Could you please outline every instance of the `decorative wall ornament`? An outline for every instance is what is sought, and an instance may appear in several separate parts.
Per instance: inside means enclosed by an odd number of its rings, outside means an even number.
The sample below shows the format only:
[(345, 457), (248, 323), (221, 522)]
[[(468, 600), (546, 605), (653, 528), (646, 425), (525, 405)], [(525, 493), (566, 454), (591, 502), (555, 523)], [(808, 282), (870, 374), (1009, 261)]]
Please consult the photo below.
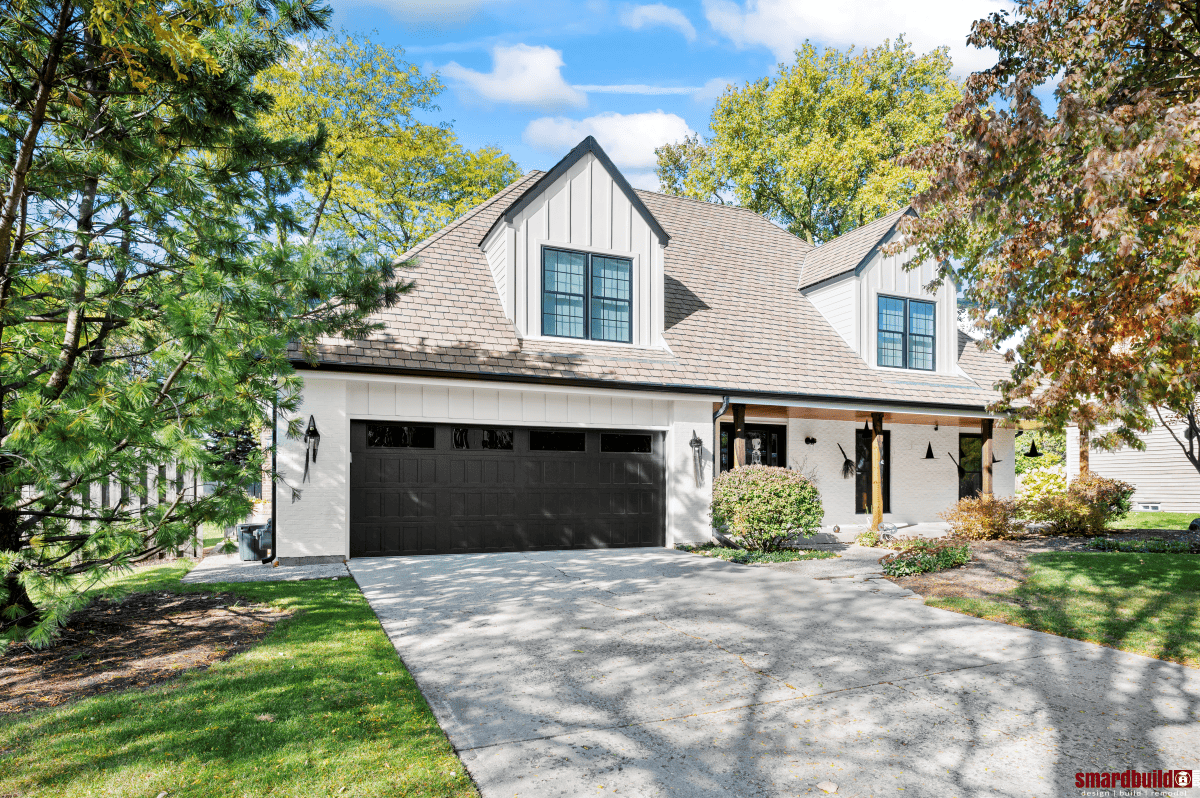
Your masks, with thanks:
[(693, 434), (688, 444), (692, 449), (693, 457), (694, 475), (696, 487), (701, 487), (703, 483), (702, 475), (703, 459), (703, 442), (700, 438), (694, 429)]
[(804, 440), (806, 445), (814, 445), (817, 443), (817, 439), (811, 436), (807, 436)]
[(1026, 457), (1031, 458), (1037, 458), (1042, 456), (1042, 453), (1037, 449), (1036, 444), (1036, 440), (1032, 440), (1029, 451), (1025, 455)]
[[(309, 421), (303, 437), (303, 441), (306, 446), (306, 456), (304, 473), (302, 479), (302, 483), (309, 480), (310, 457), (313, 464), (316, 460), (321, 436), (316, 426), (314, 416), (310, 415)], [(293, 501), (298, 498), (294, 496)]]
[(856, 469), (855, 464), (847, 455), (839, 442), (838, 447), (844, 458), (841, 471), (843, 479), (849, 479), (855, 476)]
[(927, 451), (925, 455), (924, 459), (936, 459), (934, 455), (932, 449), (932, 445), (930, 441), (927, 447)]

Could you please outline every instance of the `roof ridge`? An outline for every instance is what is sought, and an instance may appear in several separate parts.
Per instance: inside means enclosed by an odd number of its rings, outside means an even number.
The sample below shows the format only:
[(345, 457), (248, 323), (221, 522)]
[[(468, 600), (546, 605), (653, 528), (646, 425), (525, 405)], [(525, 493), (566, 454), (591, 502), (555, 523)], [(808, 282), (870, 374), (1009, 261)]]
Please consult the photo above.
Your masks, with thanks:
[(544, 174), (541, 170), (534, 169), (523, 175), (501, 189), (490, 197), (477, 204), (449, 223), (398, 257), (395, 262), (400, 263), (412, 259), (422, 250), (445, 237), (448, 233), (465, 223), (499, 199), (511, 190), (533, 176)]
[(885, 214), (845, 232), (834, 238), (814, 246), (814, 251), (834, 243), (841, 239), (860, 231), (870, 226), (880, 222), (892, 216), (904, 214), (908, 209), (912, 207), (911, 204), (907, 204), (899, 210)]

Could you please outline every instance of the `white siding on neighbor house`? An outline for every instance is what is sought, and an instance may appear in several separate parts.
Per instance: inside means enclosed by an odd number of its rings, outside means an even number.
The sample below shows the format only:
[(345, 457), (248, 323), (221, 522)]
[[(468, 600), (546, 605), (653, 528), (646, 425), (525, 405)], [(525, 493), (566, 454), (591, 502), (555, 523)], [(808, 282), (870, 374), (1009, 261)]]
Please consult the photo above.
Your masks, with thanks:
[[(300, 484), (304, 466), (304, 443), (283, 436), (286, 420), (280, 419), (278, 466), (288, 483), (303, 489), (302, 499), (292, 504), (287, 486), (278, 487), (279, 554), (280, 558), (349, 556), (349, 441), (351, 420), (386, 420), (446, 423), (481, 422), (536, 426), (648, 429), (665, 432), (667, 493), (665, 498), (667, 545), (707, 540), (710, 536), (712, 437), (711, 407), (714, 397), (684, 398), (662, 394), (554, 388), (531, 388), (513, 384), (472, 384), (468, 381), (330, 374), (306, 375), (301, 419), (314, 415), (321, 437), (318, 463), (310, 464), (310, 482)], [(703, 441), (704, 476), (700, 487), (695, 484), (690, 443), (693, 430)]]
[(923, 287), (935, 278), (935, 270), (933, 262), (927, 262), (912, 271), (906, 271), (903, 266), (912, 256), (912, 250), (890, 256), (878, 251), (859, 273), (856, 300), (857, 351), (871, 367), (877, 367), (878, 295), (936, 301), (936, 344), (935, 369), (938, 373), (953, 374), (959, 373), (957, 362), (957, 296), (953, 285), (948, 279), (942, 282), (936, 296), (926, 292)]
[(815, 307), (852, 349), (858, 351), (855, 335), (855, 297), (856, 281), (853, 275), (848, 275), (830, 284), (810, 291), (805, 294)]
[[(979, 426), (955, 426), (942, 423), (935, 432), (932, 422), (928, 425), (885, 423), (884, 429), (890, 432), (891, 464), (890, 513), (884, 513), (884, 521), (897, 524), (934, 523), (942, 521), (937, 514), (958, 502), (958, 471), (948, 452), (958, 459), (959, 433), (979, 433)], [(862, 422), (788, 418), (788, 467), (816, 477), (825, 511), (824, 525), (847, 527), (870, 523), (870, 515), (855, 513), (855, 478), (844, 479), (841, 474), (843, 459), (838, 443), (853, 461), (856, 430), (863, 428)], [(996, 496), (1013, 496), (1015, 491), (1014, 464), (1014, 429), (996, 429), (994, 433), (995, 458), (999, 461), (993, 466), (994, 492)], [(935, 460), (923, 459), (931, 443)], [(816, 438), (816, 444), (804, 444), (806, 437)]]
[[(1089, 464), (1092, 471), (1100, 475), (1128, 482), (1137, 488), (1132, 500), (1136, 511), (1142, 505), (1159, 505), (1160, 510), (1166, 512), (1194, 512), (1200, 514), (1200, 475), (1166, 428), (1158, 425), (1150, 432), (1140, 436), (1147, 448), (1143, 451), (1125, 448), (1112, 452), (1091, 450)], [(1069, 479), (1075, 479), (1079, 473), (1079, 436), (1077, 427), (1068, 427), (1067, 432), (1067, 473)], [(1175, 429), (1182, 439), (1182, 424)]]
[[(663, 347), (664, 307), (663, 248), (642, 216), (638, 213), (597, 158), (589, 152), (518, 214), (509, 225), (501, 221), (483, 244), (494, 275), (505, 274), (504, 280), (496, 279), (497, 289), (505, 299), (506, 314), (513, 319), (522, 338), (541, 338), (542, 249), (547, 246), (628, 258), (633, 261), (633, 316), (632, 345), (642, 347)], [(493, 255), (504, 258), (503, 266), (493, 260)], [(502, 248), (497, 242), (501, 237), (506, 243)]]

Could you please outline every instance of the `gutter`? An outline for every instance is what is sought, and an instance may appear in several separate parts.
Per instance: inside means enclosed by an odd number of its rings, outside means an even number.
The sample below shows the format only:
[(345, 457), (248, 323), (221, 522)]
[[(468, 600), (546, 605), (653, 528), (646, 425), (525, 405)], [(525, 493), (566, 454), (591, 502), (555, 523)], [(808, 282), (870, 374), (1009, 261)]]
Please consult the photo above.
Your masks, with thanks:
[(722, 397), (722, 403), (719, 409), (714, 412), (713, 417), (714, 423), (725, 413), (729, 406), (730, 402), (730, 397), (726, 395)]

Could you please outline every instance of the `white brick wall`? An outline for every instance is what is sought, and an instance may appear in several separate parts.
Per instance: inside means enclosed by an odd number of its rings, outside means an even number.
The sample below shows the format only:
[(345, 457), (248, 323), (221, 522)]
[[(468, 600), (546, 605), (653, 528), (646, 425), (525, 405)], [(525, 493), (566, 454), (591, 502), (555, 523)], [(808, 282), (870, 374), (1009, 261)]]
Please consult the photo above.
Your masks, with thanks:
[[(673, 401), (671, 426), (667, 436), (668, 457), (667, 468), (667, 546), (671, 547), (678, 543), (696, 543), (711, 539), (711, 516), (710, 509), (712, 492), (713, 442), (712, 402), (704, 401), (680, 401)], [(690, 444), (693, 432), (703, 441), (701, 461), (701, 485), (697, 488), (693, 461), (693, 450)]]

